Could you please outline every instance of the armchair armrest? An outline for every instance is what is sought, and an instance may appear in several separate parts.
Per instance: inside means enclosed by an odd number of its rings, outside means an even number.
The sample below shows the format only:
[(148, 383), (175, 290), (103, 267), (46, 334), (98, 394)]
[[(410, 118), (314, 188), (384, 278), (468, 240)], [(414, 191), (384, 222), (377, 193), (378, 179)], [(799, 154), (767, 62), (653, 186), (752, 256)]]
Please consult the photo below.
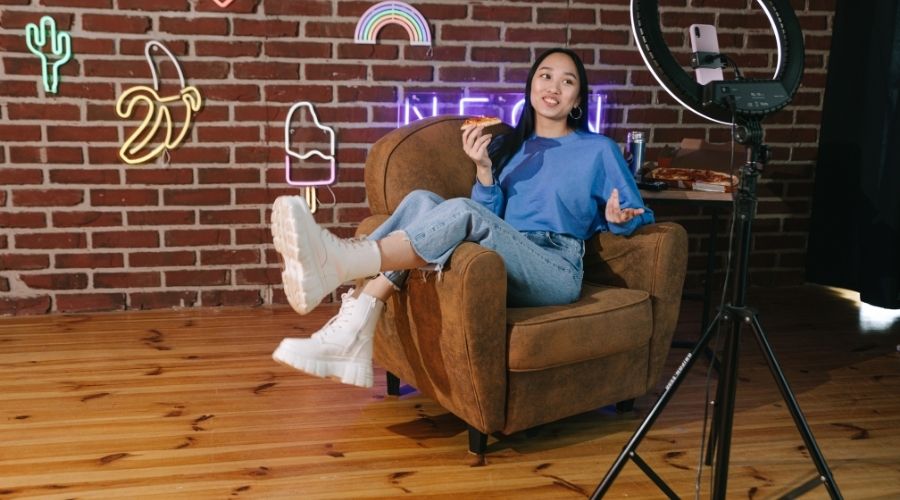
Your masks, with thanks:
[[(454, 252), (450, 260), (441, 272), (412, 270), (405, 290), (393, 295), (377, 328), (374, 350), (377, 363), (414, 386), (421, 392), (483, 433), (500, 431), (505, 423), (507, 339), (506, 324), (506, 274), (502, 259), (494, 252), (474, 243), (464, 242)], [(363, 221), (357, 231), (358, 236), (369, 233), (387, 218), (382, 215), (375, 215)]]
[(687, 233), (681, 225), (670, 222), (664, 222), (641, 227), (628, 237), (618, 236), (608, 233), (600, 233), (587, 242), (587, 248), (584, 260), (585, 281), (647, 291), (651, 296), (653, 315), (653, 334), (651, 338), (651, 347), (648, 378), (648, 389), (655, 384), (664, 363), (678, 319), (682, 292), (687, 263)]

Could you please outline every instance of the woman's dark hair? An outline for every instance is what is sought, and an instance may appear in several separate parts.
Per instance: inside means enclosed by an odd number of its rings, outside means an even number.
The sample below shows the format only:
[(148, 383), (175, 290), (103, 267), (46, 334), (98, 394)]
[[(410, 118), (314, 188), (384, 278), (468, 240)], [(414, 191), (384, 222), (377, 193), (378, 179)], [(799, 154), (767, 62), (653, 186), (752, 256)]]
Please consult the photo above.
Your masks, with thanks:
[(535, 74), (545, 58), (555, 53), (562, 53), (570, 57), (574, 63), (577, 70), (579, 83), (579, 105), (582, 111), (577, 119), (569, 115), (567, 119), (568, 126), (574, 130), (588, 130), (588, 109), (587, 105), (588, 87), (586, 70), (579, 56), (572, 50), (565, 48), (552, 48), (540, 54), (533, 64), (528, 74), (525, 85), (525, 104), (522, 109), (520, 118), (516, 126), (512, 131), (493, 140), (489, 148), (489, 152), (495, 176), (499, 176), (499, 174), (516, 152), (521, 148), (524, 141), (534, 133), (535, 121), (535, 111), (530, 99), (532, 83)]

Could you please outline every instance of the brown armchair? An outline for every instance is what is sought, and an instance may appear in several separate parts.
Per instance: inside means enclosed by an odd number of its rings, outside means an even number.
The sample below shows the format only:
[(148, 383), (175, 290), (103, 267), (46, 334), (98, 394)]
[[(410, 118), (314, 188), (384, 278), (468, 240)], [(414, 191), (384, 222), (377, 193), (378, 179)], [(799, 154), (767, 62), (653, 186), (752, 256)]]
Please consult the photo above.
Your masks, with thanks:
[[(392, 296), (378, 325), (375, 342), (375, 362), (388, 370), (388, 394), (399, 395), (399, 379), (405, 381), (469, 424), (470, 451), (483, 454), (488, 434), (499, 432), (508, 434), (610, 404), (629, 410), (634, 398), (648, 392), (659, 378), (676, 324), (686, 266), (686, 232), (675, 223), (659, 223), (643, 227), (628, 237), (599, 233), (588, 242), (585, 258), (585, 280), (581, 300), (569, 305), (507, 309), (505, 268), (499, 254), (468, 241), (457, 247), (441, 276), (427, 271), (412, 271), (405, 290)], [(444, 116), (421, 120), (387, 134), (374, 145), (366, 161), (365, 183), (372, 216), (363, 221), (356, 234), (368, 234), (388, 217), (407, 193), (415, 189), (427, 189), (447, 198), (470, 196), (475, 167), (462, 151), (460, 132), (461, 118)]]

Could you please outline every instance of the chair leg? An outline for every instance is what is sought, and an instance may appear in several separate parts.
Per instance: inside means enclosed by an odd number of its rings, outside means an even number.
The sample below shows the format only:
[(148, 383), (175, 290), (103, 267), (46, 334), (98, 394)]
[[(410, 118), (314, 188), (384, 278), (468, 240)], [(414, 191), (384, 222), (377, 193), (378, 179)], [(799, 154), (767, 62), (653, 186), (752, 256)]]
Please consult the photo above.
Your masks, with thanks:
[(619, 413), (624, 413), (632, 411), (634, 408), (635, 398), (622, 401), (616, 403), (616, 411)]
[(391, 396), (400, 396), (400, 380), (397, 376), (387, 370), (386, 375), (387, 394)]
[(485, 453), (487, 445), (487, 440), (488, 436), (470, 425), (468, 427), (469, 452), (474, 454), (481, 455)]

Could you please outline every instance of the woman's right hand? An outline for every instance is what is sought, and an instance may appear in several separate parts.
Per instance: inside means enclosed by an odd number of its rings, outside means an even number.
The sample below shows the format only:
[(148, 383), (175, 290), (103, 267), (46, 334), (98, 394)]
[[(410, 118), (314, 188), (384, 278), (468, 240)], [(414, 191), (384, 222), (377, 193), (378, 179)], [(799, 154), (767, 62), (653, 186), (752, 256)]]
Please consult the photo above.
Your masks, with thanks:
[(462, 128), (462, 136), (463, 148), (465, 152), (473, 161), (479, 171), (485, 171), (490, 172), (492, 165), (487, 149), (492, 137), (492, 134), (483, 134), (483, 126), (470, 125)]

